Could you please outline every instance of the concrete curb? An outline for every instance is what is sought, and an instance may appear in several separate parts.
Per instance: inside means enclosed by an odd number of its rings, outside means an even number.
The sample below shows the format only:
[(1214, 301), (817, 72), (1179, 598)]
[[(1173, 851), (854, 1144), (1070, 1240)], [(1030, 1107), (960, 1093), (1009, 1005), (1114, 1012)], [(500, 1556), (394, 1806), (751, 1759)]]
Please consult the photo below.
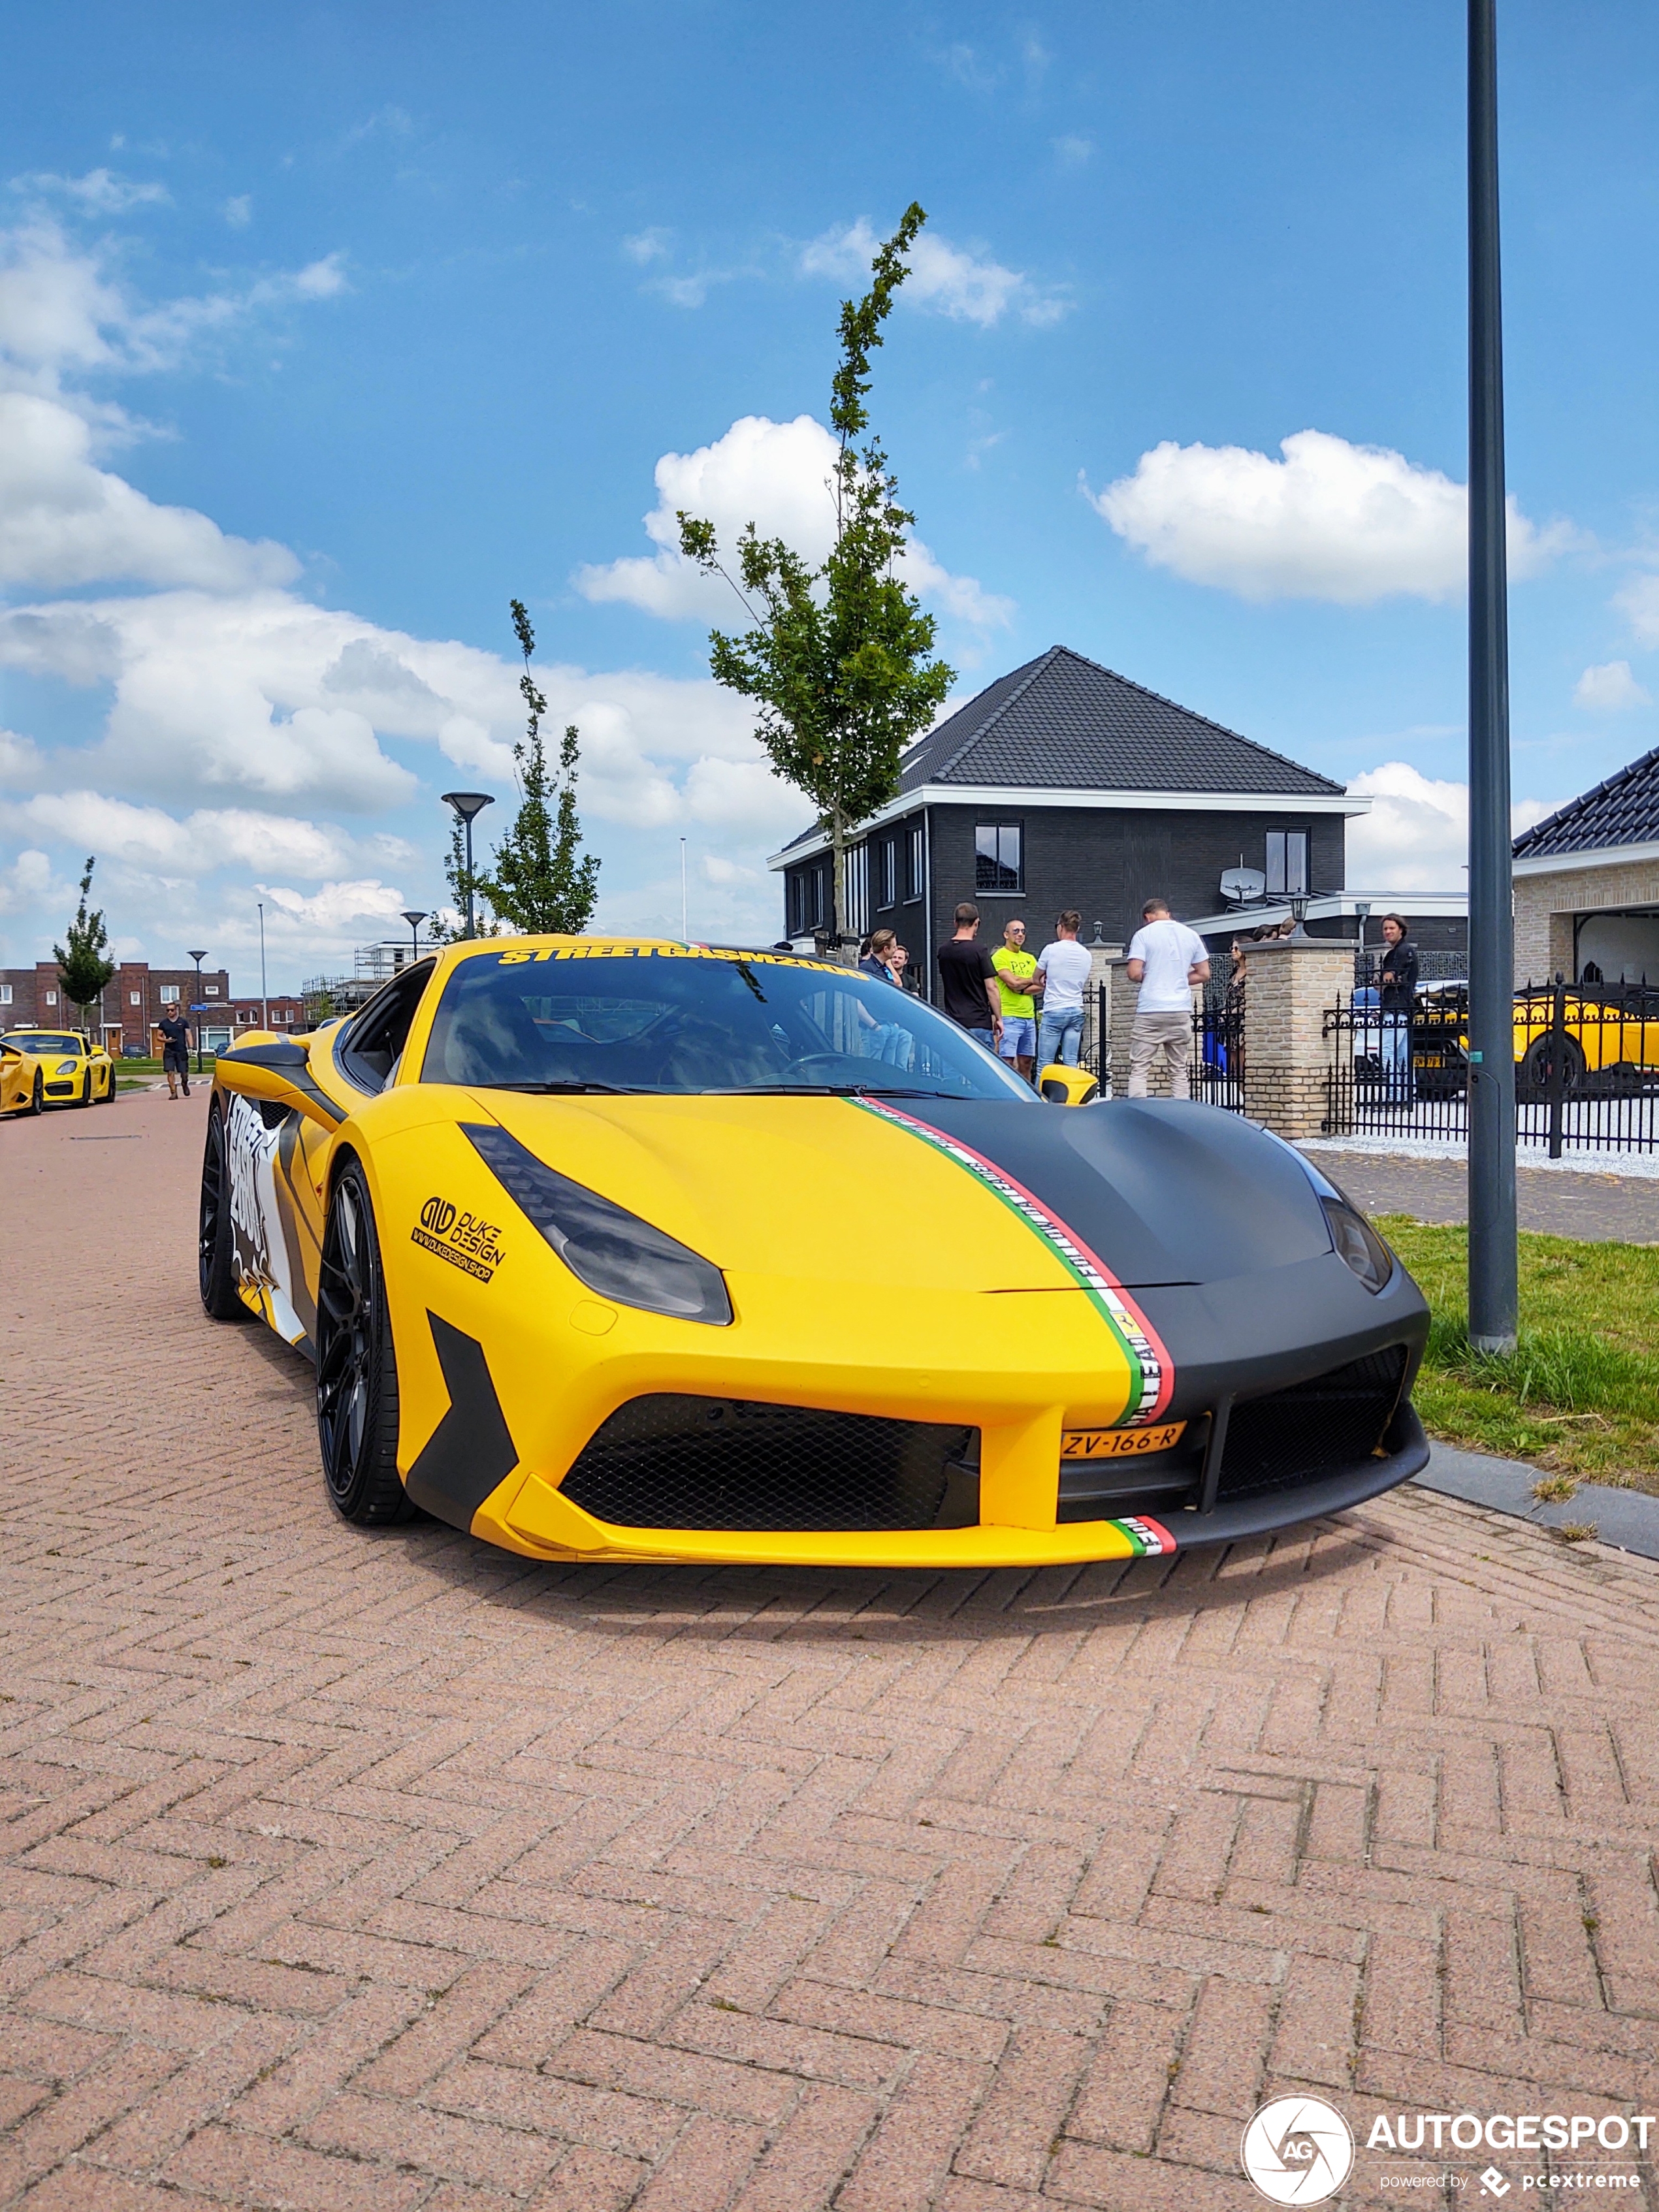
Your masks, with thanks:
[(1413, 1480), (1421, 1486), (1487, 1508), (1516, 1515), (1544, 1528), (1593, 1523), (1601, 1544), (1659, 1560), (1659, 1497), (1637, 1491), (1582, 1481), (1571, 1501), (1545, 1504), (1532, 1497), (1533, 1485), (1540, 1479), (1540, 1470), (1528, 1464), (1462, 1450), (1435, 1442), (1429, 1467)]

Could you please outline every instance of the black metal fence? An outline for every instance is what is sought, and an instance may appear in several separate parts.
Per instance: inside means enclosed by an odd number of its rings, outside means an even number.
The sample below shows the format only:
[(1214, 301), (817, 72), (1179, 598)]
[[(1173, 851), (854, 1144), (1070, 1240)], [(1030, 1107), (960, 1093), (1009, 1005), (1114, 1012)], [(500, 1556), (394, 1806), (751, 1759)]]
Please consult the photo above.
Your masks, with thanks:
[[(1559, 976), (1550, 985), (1525, 987), (1516, 994), (1514, 1019), (1517, 1143), (1547, 1149), (1553, 1158), (1575, 1148), (1627, 1152), (1659, 1152), (1659, 987), (1568, 984)], [(1375, 989), (1358, 989), (1328, 1010), (1323, 1030), (1330, 1046), (1324, 1132), (1332, 1134), (1466, 1139), (1468, 1129), (1468, 986), (1458, 981), (1419, 989), (1410, 1014), (1384, 1010)]]
[(1245, 1028), (1245, 993), (1241, 987), (1206, 991), (1194, 1009), (1190, 1080), (1192, 1097), (1234, 1111), (1244, 1110)]

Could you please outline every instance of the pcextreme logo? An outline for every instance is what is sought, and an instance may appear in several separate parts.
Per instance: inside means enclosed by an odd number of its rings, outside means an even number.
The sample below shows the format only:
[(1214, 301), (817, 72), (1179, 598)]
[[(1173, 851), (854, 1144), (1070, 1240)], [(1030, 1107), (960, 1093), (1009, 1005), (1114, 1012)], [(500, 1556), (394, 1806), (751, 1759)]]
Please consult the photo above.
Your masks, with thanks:
[(1263, 2197), (1279, 2205), (1313, 2205), (1333, 2197), (1347, 2179), (1353, 2160), (1355, 2142), (1345, 2118), (1325, 2101), (1306, 2095), (1276, 2098), (1258, 2110), (1244, 2130), (1241, 2154), (1244, 2174)]

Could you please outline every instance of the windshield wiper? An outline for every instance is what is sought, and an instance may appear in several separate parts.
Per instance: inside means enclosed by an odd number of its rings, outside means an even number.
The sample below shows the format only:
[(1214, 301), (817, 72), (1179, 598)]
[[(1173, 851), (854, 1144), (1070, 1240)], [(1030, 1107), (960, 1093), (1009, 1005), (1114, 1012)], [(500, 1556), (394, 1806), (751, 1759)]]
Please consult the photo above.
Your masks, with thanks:
[(849, 1097), (948, 1097), (969, 1094), (929, 1090), (873, 1085), (775, 1083), (771, 1084), (724, 1087), (699, 1093), (707, 1096), (782, 1096)]
[(585, 1094), (632, 1095), (645, 1087), (623, 1085), (592, 1080), (556, 1080), (538, 1082), (514, 1081), (475, 1082), (467, 1087), (502, 1089), (532, 1094)]

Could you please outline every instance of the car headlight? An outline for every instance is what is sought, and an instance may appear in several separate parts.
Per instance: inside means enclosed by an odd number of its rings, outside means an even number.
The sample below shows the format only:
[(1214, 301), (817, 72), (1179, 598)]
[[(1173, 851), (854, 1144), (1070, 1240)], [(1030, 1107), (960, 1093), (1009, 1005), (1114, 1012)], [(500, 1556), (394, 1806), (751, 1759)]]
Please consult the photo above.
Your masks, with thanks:
[(73, 1075), (78, 1071), (78, 1062), (75, 1060), (70, 1059), (59, 1061), (54, 1073), (59, 1076)]
[(1325, 1195), (1321, 1201), (1337, 1254), (1372, 1293), (1378, 1292), (1385, 1286), (1393, 1272), (1394, 1258), (1388, 1246), (1360, 1213), (1340, 1197)]
[(639, 1217), (550, 1169), (499, 1126), (462, 1124), (463, 1131), (517, 1204), (579, 1279), (600, 1296), (645, 1310), (715, 1325), (730, 1325), (733, 1315), (722, 1274), (710, 1262)]

